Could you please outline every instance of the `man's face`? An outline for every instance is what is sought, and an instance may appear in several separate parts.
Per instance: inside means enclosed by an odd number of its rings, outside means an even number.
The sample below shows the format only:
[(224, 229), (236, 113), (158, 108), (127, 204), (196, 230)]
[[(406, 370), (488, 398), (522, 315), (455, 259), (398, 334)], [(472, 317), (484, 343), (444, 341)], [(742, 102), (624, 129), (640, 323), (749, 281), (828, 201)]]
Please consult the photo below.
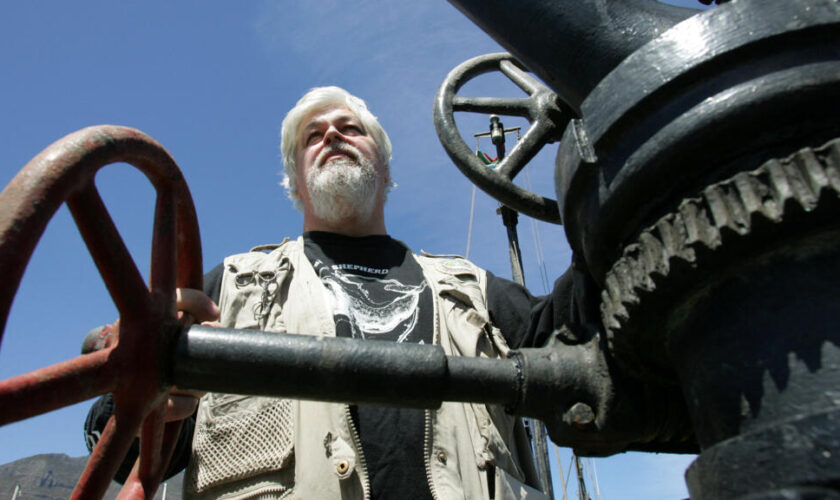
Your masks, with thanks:
[(384, 189), (389, 181), (387, 164), (381, 159), (377, 145), (356, 116), (348, 108), (336, 106), (314, 111), (303, 121), (296, 146), (295, 158), (298, 178), (297, 187), (298, 194), (304, 205), (304, 216), (315, 213), (319, 218), (335, 222), (349, 216), (362, 218), (370, 216), (377, 203), (384, 203)]

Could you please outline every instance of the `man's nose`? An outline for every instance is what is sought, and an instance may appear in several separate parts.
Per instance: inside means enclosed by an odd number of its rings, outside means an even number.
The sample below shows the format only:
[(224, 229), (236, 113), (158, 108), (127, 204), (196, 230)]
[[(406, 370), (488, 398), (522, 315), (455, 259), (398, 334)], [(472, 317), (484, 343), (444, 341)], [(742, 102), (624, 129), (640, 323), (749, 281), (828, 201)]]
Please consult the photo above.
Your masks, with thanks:
[(324, 135), (324, 143), (327, 145), (331, 144), (336, 141), (341, 142), (340, 131), (334, 126), (329, 126), (326, 131)]

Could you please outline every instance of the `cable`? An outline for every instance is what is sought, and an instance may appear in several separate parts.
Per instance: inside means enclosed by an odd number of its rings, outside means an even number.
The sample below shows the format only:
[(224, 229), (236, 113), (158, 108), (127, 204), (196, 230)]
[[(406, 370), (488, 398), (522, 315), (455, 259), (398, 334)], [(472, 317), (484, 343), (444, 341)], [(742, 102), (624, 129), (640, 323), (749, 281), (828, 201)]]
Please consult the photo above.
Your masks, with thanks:
[(568, 500), (568, 496), (567, 492), (566, 483), (562, 469), (561, 458), (559, 452), (559, 447), (558, 447), (552, 443), (557, 464), (558, 471), (560, 475), (561, 484), (563, 487), (563, 500)]
[(471, 238), (473, 229), (474, 219), (475, 200), (476, 194), (476, 187), (477, 186), (473, 185), (472, 192), (469, 221), (465, 258), (469, 260), (471, 245)]
[(601, 500), (599, 485), (597, 477), (597, 473), (595, 468), (595, 464), (590, 457), (586, 459), (589, 465), (590, 480), (591, 480), (594, 486), (596, 496), (597, 500)]
[[(543, 293), (548, 294), (550, 289), (543, 247), (539, 227), (536, 220), (532, 218), (529, 218), (536, 256), (540, 280), (543, 287)], [(530, 173), (530, 168), (526, 165), (525, 169), (526, 179), (526, 187), (529, 191), (533, 191), (531, 184)]]

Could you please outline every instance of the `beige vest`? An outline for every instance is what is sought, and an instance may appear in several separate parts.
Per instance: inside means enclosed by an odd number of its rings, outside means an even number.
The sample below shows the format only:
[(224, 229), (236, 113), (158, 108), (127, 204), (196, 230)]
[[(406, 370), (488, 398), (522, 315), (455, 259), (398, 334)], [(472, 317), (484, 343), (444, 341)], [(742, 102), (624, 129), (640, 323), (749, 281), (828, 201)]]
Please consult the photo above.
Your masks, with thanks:
[[(317, 499), (369, 499), (369, 483), (361, 447), (346, 404), (210, 393), (202, 399), (198, 412), (192, 455), (185, 479), (185, 498), (264, 499), (274, 498)], [(511, 417), (499, 406), (444, 402), (438, 410), (426, 410), (425, 464), (433, 496), (440, 499), (488, 499), (493, 489), (495, 499), (542, 499), (547, 497), (524, 483), (537, 484), (527, 439), (519, 419)], [(334, 336), (334, 322), (328, 293), (303, 253), (302, 239), (292, 242), (287, 240), (267, 254), (262, 249), (225, 258), (219, 305), (224, 327), (261, 329), (268, 331)], [(486, 303), (486, 273), (460, 257), (415, 256), (434, 295), (434, 340), (450, 355), (501, 357), (509, 351), (500, 332), (490, 324)]]

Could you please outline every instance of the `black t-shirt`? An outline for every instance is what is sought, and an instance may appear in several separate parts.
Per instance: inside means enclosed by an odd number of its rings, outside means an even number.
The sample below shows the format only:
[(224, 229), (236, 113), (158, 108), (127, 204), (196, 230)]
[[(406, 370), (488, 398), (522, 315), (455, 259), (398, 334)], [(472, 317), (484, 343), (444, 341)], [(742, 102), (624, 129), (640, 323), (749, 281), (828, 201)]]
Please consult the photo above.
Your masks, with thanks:
[[(421, 343), (431, 344), (433, 340), (432, 296), (419, 265), (405, 246), (385, 235), (376, 235), (357, 238), (322, 232), (306, 232), (304, 236), (304, 252), (331, 296), (337, 336), (368, 340)], [(416, 500), (432, 498), (426, 478), (424, 452), (425, 410), (353, 405), (350, 410), (360, 439), (370, 481), (371, 499), (393, 498), (393, 492), (399, 491), (401, 499)]]

